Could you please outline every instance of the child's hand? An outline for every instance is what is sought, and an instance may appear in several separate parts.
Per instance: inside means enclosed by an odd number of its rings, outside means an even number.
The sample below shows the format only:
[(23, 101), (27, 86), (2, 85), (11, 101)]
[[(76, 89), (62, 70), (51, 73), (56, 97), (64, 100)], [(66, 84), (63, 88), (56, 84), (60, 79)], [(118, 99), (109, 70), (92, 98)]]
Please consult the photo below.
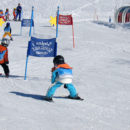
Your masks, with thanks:
[(9, 64), (9, 61), (6, 61), (5, 64)]
[(53, 67), (51, 70), (51, 72), (55, 71), (56, 67)]

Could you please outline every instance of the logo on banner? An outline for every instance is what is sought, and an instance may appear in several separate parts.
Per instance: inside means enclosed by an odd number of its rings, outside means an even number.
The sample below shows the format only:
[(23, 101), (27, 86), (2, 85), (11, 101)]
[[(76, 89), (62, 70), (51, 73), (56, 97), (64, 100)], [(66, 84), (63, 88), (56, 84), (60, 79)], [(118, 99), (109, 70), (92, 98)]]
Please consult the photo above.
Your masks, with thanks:
[(56, 38), (50, 39), (39, 39), (32, 37), (31, 36), (31, 41), (29, 41), (28, 51), (28, 55), (40, 57), (52, 57), (56, 56), (57, 48)]
[[(24, 27), (30, 27), (31, 23), (31, 19), (23, 19), (21, 23), (21, 26)], [(34, 21), (32, 21), (32, 27), (34, 27)]]
[(73, 24), (73, 20), (71, 15), (59, 15), (59, 19), (58, 24), (65, 25), (72, 25)]

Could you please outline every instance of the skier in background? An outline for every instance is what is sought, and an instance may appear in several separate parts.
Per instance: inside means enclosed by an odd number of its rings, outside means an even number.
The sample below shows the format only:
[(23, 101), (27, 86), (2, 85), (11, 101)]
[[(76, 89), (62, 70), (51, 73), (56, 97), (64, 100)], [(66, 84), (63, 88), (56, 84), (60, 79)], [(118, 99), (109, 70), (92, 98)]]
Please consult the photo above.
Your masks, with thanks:
[(9, 17), (10, 13), (9, 15), (9, 9), (7, 8), (5, 12), (5, 17), (6, 21), (9, 21)]
[(5, 27), (4, 30), (5, 34), (4, 32), (3, 38), (4, 38), (8, 35), (10, 38), (10, 40), (14, 40), (12, 38), (11, 31), (11, 27), (9, 22), (7, 22)]
[(68, 89), (68, 90), (70, 94), (68, 97), (68, 98), (75, 99), (81, 99), (78, 95), (75, 88), (72, 83), (72, 69), (69, 65), (64, 62), (64, 57), (60, 55), (56, 56), (53, 60), (54, 66), (52, 69), (52, 75), (51, 82), (53, 85), (52, 87), (48, 89), (45, 100), (50, 101), (52, 101), (52, 98), (57, 88), (61, 87), (63, 84), (65, 88)]
[(111, 20), (111, 16), (109, 16), (109, 23), (111, 23), (112, 19)]
[(17, 12), (15, 7), (13, 10), (13, 15), (14, 17), (13, 19), (15, 22), (16, 18), (16, 14)]
[(7, 48), (9, 44), (9, 40), (5, 38), (3, 39), (2, 40), (0, 47), (0, 64), (2, 67), (4, 71), (6, 77), (9, 77), (9, 68), (7, 64), (9, 64), (8, 57), (8, 49)]
[(21, 3), (19, 3), (16, 9), (17, 14), (16, 15), (16, 21), (18, 16), (19, 16), (18, 22), (19, 21), (21, 21), (21, 18), (22, 8), (20, 4)]
[(5, 21), (6, 21), (3, 11), (4, 10), (0, 10), (0, 18), (1, 18)]

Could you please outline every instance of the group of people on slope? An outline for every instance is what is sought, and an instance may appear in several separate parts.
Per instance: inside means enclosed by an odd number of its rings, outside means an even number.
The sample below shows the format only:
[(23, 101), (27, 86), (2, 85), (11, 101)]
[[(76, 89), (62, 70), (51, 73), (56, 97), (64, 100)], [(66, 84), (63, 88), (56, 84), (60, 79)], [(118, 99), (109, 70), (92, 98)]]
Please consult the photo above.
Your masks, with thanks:
[[(54, 56), (53, 62), (54, 66), (51, 70), (52, 74), (51, 81), (52, 85), (48, 90), (46, 94), (46, 97), (44, 99), (50, 102), (50, 101), (54, 101), (52, 99), (55, 92), (57, 88), (61, 87), (62, 86), (68, 90), (70, 94), (69, 94), (68, 98), (72, 99), (81, 100), (82, 100), (78, 95), (76, 90), (73, 84), (72, 83), (72, 67), (71, 67), (66, 63), (65, 62), (64, 57), (60, 55), (59, 55), (55, 57)], [(3, 39), (0, 46), (0, 64), (3, 68), (4, 72), (7, 78), (8, 76), (9, 78), (9, 70), (8, 63), (9, 65), (8, 55), (8, 51), (7, 46), (8, 48), (8, 43), (7, 39)]]
[[(51, 81), (52, 85), (48, 90), (46, 94), (45, 100), (50, 101), (52, 101), (52, 98), (57, 88), (61, 87), (62, 86), (68, 90), (70, 94), (68, 97), (69, 98), (79, 100), (81, 99), (78, 95), (76, 90), (73, 84), (72, 83), (72, 67), (71, 67), (66, 63), (65, 62), (64, 57), (60, 55), (59, 55), (55, 57), (54, 56), (53, 62), (54, 66), (51, 71), (52, 73)], [(11, 27), (9, 22), (7, 22), (5, 28), (4, 27), (4, 32), (5, 32), (2, 39), (0, 47), (0, 64), (2, 67), (4, 71), (6, 77), (8, 78), (10, 72), (8, 64), (9, 64), (8, 55), (8, 46), (11, 39), (12, 41), (13, 40), (11, 34)], [(17, 14), (14, 18), (15, 21), (19, 15), (19, 20), (21, 20), (21, 14), (22, 8), (19, 3), (17, 9)], [(9, 39), (6, 38), (7, 34), (10, 38), (10, 41)]]
[[(68, 97), (69, 98), (78, 100), (82, 100), (78, 95), (76, 90), (73, 84), (72, 83), (72, 67), (71, 67), (66, 63), (65, 62), (64, 57), (60, 55), (59, 55), (55, 57), (54, 56), (53, 62), (54, 66), (51, 70), (52, 74), (51, 81), (52, 85), (48, 90), (45, 98), (44, 99), (48, 101), (53, 101), (52, 99), (55, 92), (57, 88), (61, 87), (62, 86), (68, 90), (70, 94)], [(9, 43), (8, 39), (4, 38), (3, 37), (0, 47), (0, 64), (2, 67), (4, 71), (6, 77), (8, 78), (9, 76), (9, 71), (10, 73), (8, 65), (9, 64), (8, 55), (8, 51), (7, 46), (8, 48)]]
[[(9, 64), (8, 55), (8, 49), (7, 48), (10, 42), (10, 40), (13, 40), (11, 33), (11, 27), (9, 22), (7, 22), (5, 27), (4, 30), (4, 35), (3, 35), (0, 47), (0, 64), (3, 68), (5, 75), (7, 78), (9, 75), (9, 68), (7, 64)], [(6, 38), (7, 34), (10, 38), (11, 39)]]
[[(2, 67), (4, 71), (6, 77), (9, 77), (9, 71), (10, 73), (8, 65), (9, 64), (8, 55), (8, 50), (7, 48), (10, 42), (10, 40), (13, 40), (11, 33), (12, 30), (11, 29), (10, 22), (7, 22), (5, 27), (4, 28), (4, 35), (3, 35), (0, 47), (0, 64)], [(13, 12), (14, 18), (14, 20), (17, 20), (18, 15), (19, 16), (18, 20), (21, 21), (21, 16), (22, 8), (20, 4), (21, 3), (19, 3), (16, 9), (16, 12)], [(6, 17), (5, 21), (9, 20), (9, 11), (10, 10), (6, 9), (5, 16)], [(10, 39), (6, 38), (7, 35), (8, 37), (9, 35)], [(3, 19), (5, 18), (3, 17), (2, 17)]]
[[(21, 21), (22, 9), (22, 7), (20, 3), (19, 3), (17, 7), (13, 9), (13, 20), (18, 21), (16, 20)], [(7, 8), (4, 14), (3, 10), (0, 10), (0, 18), (1, 18), (5, 21), (9, 21), (10, 20), (9, 16), (10, 17), (9, 9)]]

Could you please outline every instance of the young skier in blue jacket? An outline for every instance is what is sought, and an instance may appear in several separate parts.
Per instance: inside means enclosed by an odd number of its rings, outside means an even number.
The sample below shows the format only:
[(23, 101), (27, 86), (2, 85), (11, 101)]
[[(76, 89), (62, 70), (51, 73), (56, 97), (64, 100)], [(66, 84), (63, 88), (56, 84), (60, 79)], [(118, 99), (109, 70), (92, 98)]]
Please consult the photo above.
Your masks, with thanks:
[(10, 40), (13, 40), (11, 33), (11, 27), (9, 22), (7, 22), (5, 27), (4, 30), (5, 34), (4, 32), (3, 38), (4, 38), (8, 35), (10, 38)]
[(69, 65), (64, 62), (64, 57), (60, 55), (56, 56), (53, 60), (54, 66), (52, 69), (52, 74), (51, 83), (54, 84), (51, 88), (48, 89), (45, 100), (52, 101), (52, 98), (57, 88), (61, 87), (63, 84), (65, 88), (69, 91), (70, 95), (69, 94), (68, 98), (75, 99), (81, 99), (78, 95), (74, 86), (72, 83), (72, 69)]

